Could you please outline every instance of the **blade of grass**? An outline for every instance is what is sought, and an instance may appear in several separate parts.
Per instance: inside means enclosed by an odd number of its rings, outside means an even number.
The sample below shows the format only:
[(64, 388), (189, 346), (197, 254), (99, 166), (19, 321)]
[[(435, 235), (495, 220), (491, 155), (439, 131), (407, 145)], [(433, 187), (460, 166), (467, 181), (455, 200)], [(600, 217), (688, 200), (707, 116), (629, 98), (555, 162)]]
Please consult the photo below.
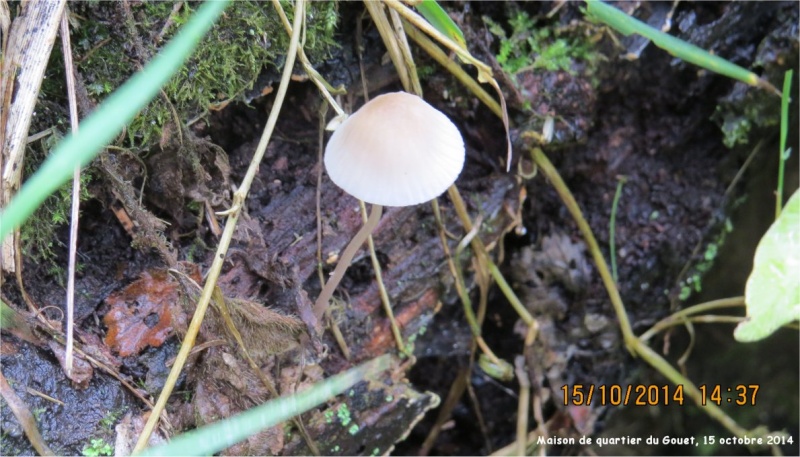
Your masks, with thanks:
[(650, 40), (657, 46), (667, 51), (672, 55), (688, 62), (706, 69), (743, 82), (753, 86), (764, 88), (780, 95), (776, 88), (767, 81), (760, 78), (754, 73), (713, 54), (701, 48), (652, 27), (599, 0), (587, 0), (587, 13), (627, 36), (634, 33), (638, 34)]
[(390, 356), (385, 355), (342, 373), (336, 375), (316, 384), (304, 391), (291, 396), (275, 399), (237, 415), (216, 423), (174, 437), (169, 444), (148, 449), (137, 455), (144, 456), (212, 455), (267, 428), (278, 424), (313, 408), (331, 398), (345, 391), (368, 376), (387, 369), (390, 365)]
[(121, 131), (124, 126), (157, 94), (160, 89), (180, 67), (227, 5), (228, 0), (205, 2), (194, 16), (178, 34), (141, 72), (137, 73), (111, 95), (81, 125), (81, 130), (62, 141), (34, 175), (25, 184), (0, 215), (0, 241), (13, 229), (21, 225), (46, 198), (71, 177), (75, 168), (86, 164)]
[(617, 265), (616, 258), (615, 233), (616, 217), (618, 209), (618, 206), (624, 184), (628, 179), (624, 176), (618, 176), (618, 183), (612, 205), (611, 214), (609, 224), (609, 244), (610, 258), (612, 270), (612, 277), (615, 283), (618, 283)]
[(465, 37), (461, 30), (450, 17), (435, 0), (423, 0), (415, 5), (418, 12), (435, 28), (442, 33), (447, 36), (463, 48), (467, 48)]
[(785, 167), (785, 163), (789, 158), (791, 151), (786, 149), (786, 142), (788, 131), (788, 122), (790, 98), (790, 92), (793, 73), (793, 69), (789, 69), (785, 74), (782, 94), (781, 107), (781, 111), (779, 165), (778, 182), (776, 192), (776, 220), (780, 214), (782, 209)]

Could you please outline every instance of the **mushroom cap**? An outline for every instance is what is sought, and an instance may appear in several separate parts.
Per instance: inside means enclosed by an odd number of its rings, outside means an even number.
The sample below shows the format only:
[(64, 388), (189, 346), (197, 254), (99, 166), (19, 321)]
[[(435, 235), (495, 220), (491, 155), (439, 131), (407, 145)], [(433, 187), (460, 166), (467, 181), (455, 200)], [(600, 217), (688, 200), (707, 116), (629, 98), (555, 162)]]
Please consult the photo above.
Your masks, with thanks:
[(442, 194), (457, 178), (463, 167), (465, 151), (461, 134), (448, 117), (417, 96), (403, 92), (396, 92), (381, 95), (373, 99), (348, 118), (335, 130), (326, 147), (324, 161), (327, 172), (333, 182), (351, 195), (368, 203), (389, 206), (406, 206), (424, 203)]

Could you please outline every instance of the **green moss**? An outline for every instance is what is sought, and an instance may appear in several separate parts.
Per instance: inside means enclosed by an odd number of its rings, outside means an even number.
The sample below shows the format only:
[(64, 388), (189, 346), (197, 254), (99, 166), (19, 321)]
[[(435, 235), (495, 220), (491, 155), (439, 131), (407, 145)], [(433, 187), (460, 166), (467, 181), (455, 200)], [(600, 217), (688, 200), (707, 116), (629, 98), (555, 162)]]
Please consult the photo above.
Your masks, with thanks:
[(575, 33), (570, 29), (564, 29), (544, 27), (525, 12), (517, 12), (509, 21), (511, 32), (507, 35), (506, 28), (484, 16), (484, 21), (489, 27), (490, 32), (500, 38), (500, 45), (496, 59), (506, 73), (513, 74), (528, 70), (566, 71), (574, 74), (573, 63), (577, 61), (587, 62), (592, 69), (598, 57), (591, 43), (584, 38), (582, 34)]
[[(227, 101), (240, 99), (246, 90), (252, 89), (257, 78), (265, 68), (279, 69), (285, 59), (288, 37), (271, 3), (254, 1), (240, 1), (232, 4), (200, 44), (188, 62), (164, 88), (163, 96), (158, 97), (133, 120), (127, 130), (128, 146), (145, 149), (161, 135), (162, 128), (177, 117), (182, 124)], [(113, 91), (158, 52), (159, 46), (167, 42), (193, 14), (195, 5), (187, 3), (172, 16), (172, 26), (166, 26), (174, 7), (174, 2), (144, 2), (131, 7), (131, 18), (120, 13), (121, 8), (112, 2), (81, 6), (79, 13), (87, 18), (75, 32), (75, 52), (79, 70), (84, 77), (89, 95), (97, 102)], [(308, 23), (305, 48), (312, 62), (325, 58), (336, 44), (333, 38), (337, 20), (336, 4), (332, 2), (311, 2), (307, 13)], [(283, 7), (290, 19), (293, 13), (291, 3), (283, 1)]]
[(737, 145), (742, 144), (747, 144), (749, 140), (749, 135), (751, 128), (751, 123), (749, 119), (739, 116), (722, 116), (720, 128), (723, 133), (723, 142), (728, 148), (732, 148)]
[(336, 412), (340, 422), (343, 427), (349, 425), (352, 420), (351, 418), (351, 414), (347, 405), (343, 403), (339, 407)]
[(686, 279), (680, 282), (679, 300), (684, 301), (694, 293), (698, 293), (702, 291), (702, 281), (703, 277), (713, 266), (720, 248), (725, 242), (728, 234), (732, 232), (733, 227), (729, 219), (726, 219), (719, 232), (712, 241), (708, 243), (704, 252), (701, 260), (695, 265)]
[(100, 438), (98, 439), (91, 439), (89, 444), (86, 445), (82, 451), (83, 455), (88, 457), (107, 456), (113, 455), (114, 448), (110, 444), (106, 443), (104, 439)]
[(113, 430), (113, 428), (118, 421), (127, 410), (127, 407), (123, 407), (113, 410), (109, 410), (103, 418), (99, 422), (102, 427), (109, 430)]
[(750, 143), (750, 138), (752, 134), (758, 135), (758, 129), (774, 129), (779, 125), (780, 119), (779, 111), (775, 107), (774, 95), (766, 91), (740, 90), (735, 89), (719, 103), (711, 117), (714, 122), (719, 126), (723, 134), (723, 143), (729, 148)]
[[(34, 263), (47, 265), (48, 271), (60, 281), (64, 279), (62, 275), (64, 262), (57, 257), (56, 248), (58, 241), (56, 232), (59, 227), (69, 223), (71, 208), (72, 181), (61, 187), (47, 198), (43, 203), (21, 227), (20, 232), (22, 251), (27, 258)], [(27, 176), (33, 173), (38, 166), (60, 140), (62, 136), (56, 132), (38, 142), (30, 143), (26, 149), (26, 154), (24, 174)], [(92, 171), (84, 170), (81, 175), (81, 189), (80, 198), (82, 202), (89, 199), (88, 185), (92, 179)]]

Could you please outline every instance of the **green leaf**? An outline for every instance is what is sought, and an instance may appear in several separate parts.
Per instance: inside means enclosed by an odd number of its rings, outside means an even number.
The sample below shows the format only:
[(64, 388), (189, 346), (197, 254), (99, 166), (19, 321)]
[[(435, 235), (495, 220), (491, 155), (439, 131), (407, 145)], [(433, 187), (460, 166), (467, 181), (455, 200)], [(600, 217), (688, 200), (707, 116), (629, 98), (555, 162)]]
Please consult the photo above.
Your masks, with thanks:
[(465, 39), (462, 31), (435, 0), (424, 0), (416, 5), (416, 8), (425, 19), (436, 29), (448, 37), (464, 49), (467, 49)]
[(755, 253), (753, 270), (747, 282), (745, 297), (748, 319), (737, 326), (734, 332), (735, 340), (742, 342), (751, 342), (765, 338), (787, 323), (800, 319), (800, 282), (797, 277), (800, 270), (800, 191), (795, 191), (780, 215), (760, 241)]

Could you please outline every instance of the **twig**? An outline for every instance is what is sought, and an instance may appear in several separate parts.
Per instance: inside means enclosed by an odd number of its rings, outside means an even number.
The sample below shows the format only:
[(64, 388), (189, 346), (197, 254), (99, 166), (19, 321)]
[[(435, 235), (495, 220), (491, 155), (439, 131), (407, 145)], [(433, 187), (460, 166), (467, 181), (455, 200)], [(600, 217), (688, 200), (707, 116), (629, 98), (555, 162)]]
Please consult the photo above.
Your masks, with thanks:
[[(400, 332), (399, 327), (394, 315), (391, 303), (382, 278), (382, 270), (375, 251), (374, 241), (371, 233), (367, 238), (367, 242), (373, 268), (376, 278), (382, 305), (390, 323), (390, 327), (399, 351), (405, 354), (409, 357), (413, 355), (405, 346)], [(368, 219), (367, 217), (366, 206), (364, 202), (359, 200), (363, 223), (366, 224)]]
[(372, 19), (385, 45), (399, 77), (403, 88), (408, 92), (415, 93), (408, 67), (404, 63), (404, 57), (399, 44), (393, 32), (393, 29), (386, 15), (384, 2), (366, 1), (364, 4)]
[(743, 296), (729, 298), (716, 300), (682, 309), (664, 318), (649, 329), (638, 338), (642, 341), (645, 342), (664, 329), (685, 321), (689, 316), (700, 313), (716, 309), (732, 307), (737, 307), (744, 306), (745, 302)]
[[(0, 206), (5, 206), (4, 217), (8, 214), (8, 204), (20, 186), (28, 134), (33, 112), (38, 99), (39, 90), (59, 26), (66, 0), (44, 2), (25, 2), (23, 13), (15, 18), (7, 36), (3, 37), (5, 49), (0, 64), (0, 135), (3, 141), (0, 145), (2, 168), (0, 172)], [(15, 236), (0, 240), (0, 269), (13, 272), (15, 268), (15, 259), (21, 255), (16, 248), (19, 229), (14, 229)]]
[[(322, 231), (321, 208), (321, 195), (323, 166), (323, 159), (324, 139), (326, 120), (326, 115), (329, 104), (323, 101), (319, 111), (318, 140), (318, 162), (317, 183), (315, 201), (315, 211), (317, 227), (317, 269), (320, 282), (320, 286), (325, 284), (325, 278), (323, 270), (322, 249)], [(348, 346), (340, 329), (329, 308), (326, 312), (326, 318), (336, 341), (346, 360), (350, 360), (351, 354)]]
[[(332, 96), (331, 93), (336, 94), (342, 94), (347, 92), (342, 88), (334, 88), (311, 66), (310, 62), (305, 53), (303, 47), (298, 47), (298, 56), (304, 69), (323, 96), (340, 116), (345, 114), (341, 107)], [(287, 33), (292, 36), (292, 28), (284, 11), (278, 0), (272, 0), (273, 5), (277, 11)]]
[[(81, 183), (80, 178), (81, 171), (80, 166), (76, 166), (73, 173), (73, 177), (71, 201), (70, 229), (67, 288), (66, 296), (67, 318), (65, 367), (69, 377), (72, 373), (73, 363), (74, 329), (74, 297), (77, 243), (79, 220), (80, 194)], [(69, 108), (71, 131), (76, 135), (79, 128), (75, 84), (75, 79), (70, 40), (69, 23), (68, 19), (69, 11), (65, 6), (61, 21), (61, 34)]]
[(437, 224), (438, 231), (442, 248), (455, 283), (456, 291), (462, 304), (467, 322), (472, 333), (473, 340), (481, 350), (494, 364), (501, 365), (502, 363), (485, 342), (482, 337), (481, 333), (482, 316), (476, 317), (468, 291), (467, 291), (461, 270), (454, 260), (446, 240), (443, 220), (441, 216), (441, 211), (438, 203), (438, 199), (434, 199), (432, 203), (434, 218)]
[(462, 61), (472, 64), (478, 70), (478, 82), (487, 83), (491, 85), (497, 93), (501, 103), (501, 118), (503, 122), (505, 130), (507, 147), (506, 171), (510, 171), (512, 156), (512, 146), (510, 137), (509, 118), (505, 98), (497, 82), (494, 78), (490, 67), (470, 54), (468, 50), (456, 43), (451, 39), (440, 32), (433, 27), (424, 19), (397, 0), (384, 0), (384, 3), (399, 13), (408, 22), (426, 33), (449, 49), (457, 54)]
[(522, 456), (526, 456), (528, 420), (530, 400), (530, 390), (531, 386), (525, 365), (525, 357), (520, 355), (515, 358), (515, 371), (520, 387), (517, 415), (517, 455)]
[[(476, 255), (485, 257), (485, 261), (490, 273), (511, 305), (526, 325), (538, 327), (538, 323), (518, 298), (497, 267), (489, 257), (484, 244), (480, 237), (474, 237), (470, 243)], [(466, 210), (466, 206), (456, 186), (454, 185), (448, 189), (448, 193), (464, 228), (468, 231), (472, 230), (473, 225)]]

